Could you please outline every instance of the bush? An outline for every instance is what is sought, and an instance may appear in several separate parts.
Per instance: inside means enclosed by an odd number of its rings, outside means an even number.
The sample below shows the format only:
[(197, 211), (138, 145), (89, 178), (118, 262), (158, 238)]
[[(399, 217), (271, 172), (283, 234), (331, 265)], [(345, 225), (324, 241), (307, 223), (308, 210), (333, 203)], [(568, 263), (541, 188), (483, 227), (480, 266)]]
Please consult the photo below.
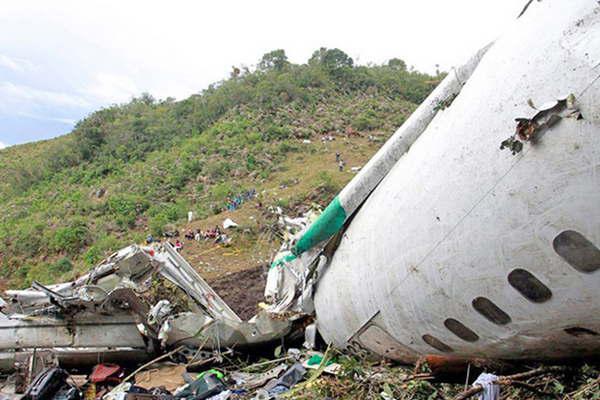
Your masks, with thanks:
[(64, 251), (70, 254), (75, 254), (87, 244), (90, 238), (88, 229), (84, 222), (80, 221), (76, 221), (65, 227), (59, 228), (55, 231), (52, 243), (54, 250), (58, 252)]
[(85, 262), (86, 266), (91, 267), (96, 265), (102, 258), (102, 253), (99, 248), (95, 246), (91, 246), (86, 252), (83, 257)]
[(317, 176), (316, 186), (324, 189), (328, 193), (332, 194), (337, 193), (339, 189), (339, 185), (335, 181), (331, 174), (326, 171), (321, 171)]
[(210, 177), (215, 180), (228, 177), (228, 175), (231, 170), (231, 165), (229, 162), (222, 160), (224, 161), (218, 161), (211, 163), (207, 166), (207, 172)]
[(35, 224), (28, 220), (25, 225), (18, 227), (15, 232), (14, 245), (14, 252), (25, 255), (28, 257), (32, 257), (40, 251), (43, 243), (43, 238), (42, 234), (43, 230), (43, 225), (39, 224)]
[(256, 159), (253, 154), (248, 154), (246, 158), (246, 168), (248, 171), (252, 171), (256, 169), (257, 163)]
[(28, 270), (25, 278), (23, 281), (23, 285), (29, 286), (33, 281), (37, 281), (43, 284), (49, 284), (58, 280), (59, 276), (50, 272), (50, 267), (46, 264), (37, 264), (31, 266)]
[(280, 143), (278, 147), (278, 151), (280, 155), (285, 155), (291, 152), (296, 152), (300, 150), (300, 148), (296, 143), (292, 143), (288, 141), (283, 141), (285, 142)]
[(287, 127), (282, 126), (270, 125), (262, 134), (262, 141), (269, 142), (277, 140), (281, 140), (286, 139), (292, 136), (291, 130)]
[(14, 275), (17, 280), (20, 287), (27, 287), (31, 285), (31, 281), (28, 278), (29, 271), (32, 269), (32, 265), (26, 264), (20, 267), (16, 270)]
[(37, 281), (43, 284), (48, 284), (53, 283), (59, 280), (61, 276), (72, 271), (74, 267), (71, 261), (65, 257), (51, 264), (46, 264), (42, 263), (34, 265), (26, 265), (18, 269), (15, 276), (19, 282), (20, 286), (25, 287), (30, 286), (33, 281)]
[(376, 129), (381, 126), (381, 120), (378, 116), (376, 112), (372, 110), (368, 110), (363, 112), (353, 119), (351, 123), (352, 127), (360, 131), (368, 131)]
[(68, 259), (67, 258), (63, 258), (52, 264), (48, 267), (49, 272), (53, 275), (61, 275), (65, 273), (69, 272), (73, 270), (73, 266), (72, 262)]
[(102, 258), (105, 254), (107, 255), (112, 253), (122, 247), (127, 243), (122, 240), (120, 240), (113, 236), (105, 233), (96, 240), (94, 245), (98, 250), (98, 252)]
[(227, 197), (235, 194), (235, 190), (232, 184), (228, 182), (224, 182), (218, 184), (213, 187), (210, 193), (212, 200), (216, 202), (224, 202)]
[(107, 202), (109, 211), (115, 215), (129, 217), (142, 214), (149, 206), (149, 201), (137, 196), (127, 194), (111, 195)]
[(163, 236), (164, 232), (164, 227), (169, 223), (169, 219), (163, 214), (159, 214), (149, 220), (149, 226), (151, 234), (156, 237), (160, 237)]

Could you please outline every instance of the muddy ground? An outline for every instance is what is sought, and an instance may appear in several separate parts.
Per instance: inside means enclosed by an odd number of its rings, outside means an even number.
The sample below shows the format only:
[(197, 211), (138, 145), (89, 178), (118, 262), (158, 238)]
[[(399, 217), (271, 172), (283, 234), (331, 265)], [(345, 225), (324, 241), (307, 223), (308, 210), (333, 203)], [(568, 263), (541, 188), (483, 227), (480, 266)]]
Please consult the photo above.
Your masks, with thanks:
[(245, 321), (254, 316), (258, 312), (257, 304), (264, 300), (264, 291), (266, 283), (267, 270), (265, 266), (260, 266), (254, 268), (232, 273), (213, 280), (208, 280), (208, 282), (221, 298)]

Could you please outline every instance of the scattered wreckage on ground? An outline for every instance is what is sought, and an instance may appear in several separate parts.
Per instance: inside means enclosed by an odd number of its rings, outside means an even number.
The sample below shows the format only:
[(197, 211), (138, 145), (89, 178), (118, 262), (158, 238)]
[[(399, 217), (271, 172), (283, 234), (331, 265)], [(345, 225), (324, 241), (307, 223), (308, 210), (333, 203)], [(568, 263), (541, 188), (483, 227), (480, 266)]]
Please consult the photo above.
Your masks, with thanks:
[(238, 316), (198, 274), (172, 246), (167, 243), (151, 247), (130, 246), (119, 251), (76, 281), (48, 286), (34, 283), (30, 289), (5, 291), (7, 301), (3, 305), (3, 320), (0, 325), (0, 347), (3, 351), (1, 369), (11, 369), (19, 353), (50, 348), (64, 363), (80, 365), (96, 361), (99, 353), (108, 362), (142, 361), (166, 349), (182, 346), (189, 350), (189, 363), (206, 353), (193, 353), (197, 349), (213, 349), (254, 345), (279, 339), (291, 331), (292, 320), (270, 318), (263, 310), (248, 321), (242, 321)]
[(157, 247), (132, 246), (120, 251), (74, 282), (6, 292), (0, 329), (1, 369), (8, 370), (27, 362), (36, 352), (51, 351), (64, 363), (93, 364), (101, 354), (103, 360), (139, 362), (177, 347), (191, 364), (207, 357), (206, 350), (253, 346), (278, 340), (303, 328), (309, 340), (318, 332), (327, 343), (348, 351), (412, 364), (428, 354), (447, 360), (556, 360), (600, 355), (600, 136), (600, 10), (596, 1), (532, 1), (507, 34), (480, 51), (462, 67), (455, 68), (311, 225), (288, 218), (284, 223), (297, 226), (269, 269), (264, 303), (255, 317), (243, 322), (178, 253), (168, 245)]

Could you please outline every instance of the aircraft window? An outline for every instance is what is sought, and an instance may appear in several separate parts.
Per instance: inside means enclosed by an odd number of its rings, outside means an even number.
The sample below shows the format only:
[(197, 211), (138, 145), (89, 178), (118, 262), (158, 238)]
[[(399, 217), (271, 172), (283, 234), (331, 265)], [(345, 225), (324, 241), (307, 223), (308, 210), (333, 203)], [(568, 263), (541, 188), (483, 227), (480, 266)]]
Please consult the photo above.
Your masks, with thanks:
[(422, 336), (422, 338), (427, 344), (436, 349), (442, 352), (451, 352), (454, 350), (453, 349), (438, 339), (428, 334), (426, 334)]
[(553, 241), (553, 247), (557, 254), (578, 271), (586, 273), (593, 272), (600, 268), (600, 250), (584, 236), (578, 232), (570, 230), (566, 230), (557, 235)]
[(566, 333), (576, 337), (583, 336), (597, 336), (598, 334), (596, 332), (586, 328), (578, 327), (573, 327), (564, 329)]
[(510, 272), (508, 276), (508, 280), (511, 285), (525, 297), (533, 302), (541, 303), (549, 300), (552, 296), (551, 290), (532, 274), (524, 269), (517, 268)]
[(492, 322), (498, 325), (503, 325), (508, 324), (511, 320), (510, 316), (501, 309), (490, 300), (484, 297), (476, 297), (472, 302), (472, 304), (476, 311), (477, 311), (487, 319)]
[(460, 338), (466, 341), (473, 342), (477, 341), (480, 337), (474, 332), (459, 321), (453, 318), (449, 318), (444, 321), (444, 326)]

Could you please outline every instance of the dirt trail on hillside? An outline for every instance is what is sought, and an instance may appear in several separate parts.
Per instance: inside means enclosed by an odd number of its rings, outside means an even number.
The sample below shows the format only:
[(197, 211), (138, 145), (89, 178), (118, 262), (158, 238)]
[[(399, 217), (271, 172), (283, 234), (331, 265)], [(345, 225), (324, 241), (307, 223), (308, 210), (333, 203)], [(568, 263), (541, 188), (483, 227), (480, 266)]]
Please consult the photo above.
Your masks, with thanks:
[(255, 315), (258, 309), (257, 304), (265, 298), (263, 296), (266, 283), (266, 274), (265, 267), (261, 266), (251, 269), (235, 272), (213, 280), (207, 281), (217, 293), (238, 315), (242, 320), (246, 321)]

